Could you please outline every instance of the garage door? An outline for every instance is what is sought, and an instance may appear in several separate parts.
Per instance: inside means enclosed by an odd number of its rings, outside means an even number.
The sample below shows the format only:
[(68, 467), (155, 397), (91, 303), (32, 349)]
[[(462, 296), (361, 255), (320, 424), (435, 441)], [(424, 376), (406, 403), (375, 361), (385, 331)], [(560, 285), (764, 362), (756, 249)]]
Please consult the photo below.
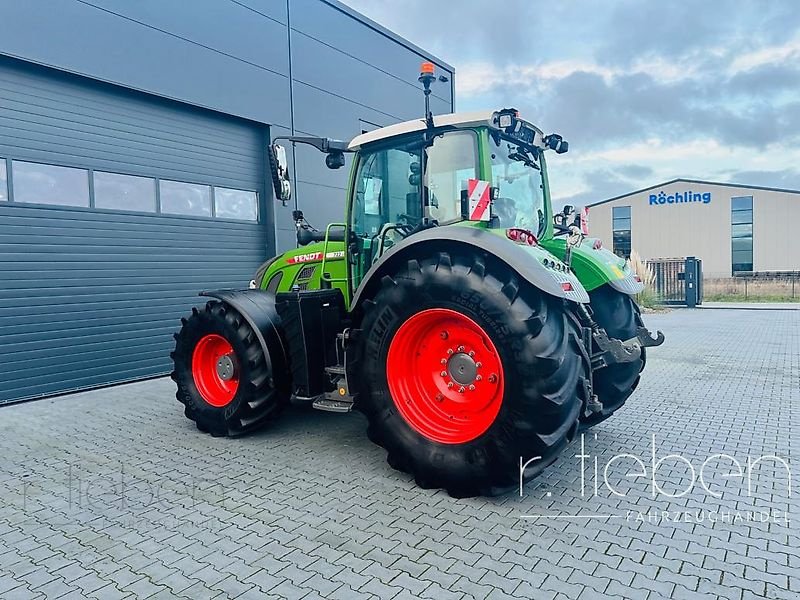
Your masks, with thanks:
[(7, 59), (0, 59), (0, 366), (0, 403), (159, 375), (170, 370), (169, 354), (180, 317), (198, 302), (198, 289), (245, 286), (268, 251), (264, 213), (265, 126)]

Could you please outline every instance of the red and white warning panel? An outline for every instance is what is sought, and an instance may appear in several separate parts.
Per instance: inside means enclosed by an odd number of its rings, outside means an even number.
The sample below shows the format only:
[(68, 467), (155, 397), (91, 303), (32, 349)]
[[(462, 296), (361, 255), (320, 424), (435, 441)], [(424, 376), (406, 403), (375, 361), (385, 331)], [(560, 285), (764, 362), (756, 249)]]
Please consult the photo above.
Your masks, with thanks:
[(581, 230), (584, 235), (589, 235), (589, 206), (585, 206), (581, 209), (580, 218), (581, 226)]
[(469, 204), (469, 220), (474, 221), (489, 221), (491, 217), (490, 204), (490, 182), (477, 179), (468, 179), (467, 183)]

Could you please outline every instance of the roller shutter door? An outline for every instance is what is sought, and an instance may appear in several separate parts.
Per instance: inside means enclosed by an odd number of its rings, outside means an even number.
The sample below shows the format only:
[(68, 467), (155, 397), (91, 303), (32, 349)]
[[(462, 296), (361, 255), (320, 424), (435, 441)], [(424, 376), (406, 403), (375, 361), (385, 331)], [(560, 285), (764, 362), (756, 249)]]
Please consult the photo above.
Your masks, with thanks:
[(264, 215), (265, 147), (267, 126), (0, 57), (0, 366), (0, 403), (155, 376), (170, 371), (169, 355), (180, 318), (198, 301), (198, 290), (245, 286), (269, 251)]

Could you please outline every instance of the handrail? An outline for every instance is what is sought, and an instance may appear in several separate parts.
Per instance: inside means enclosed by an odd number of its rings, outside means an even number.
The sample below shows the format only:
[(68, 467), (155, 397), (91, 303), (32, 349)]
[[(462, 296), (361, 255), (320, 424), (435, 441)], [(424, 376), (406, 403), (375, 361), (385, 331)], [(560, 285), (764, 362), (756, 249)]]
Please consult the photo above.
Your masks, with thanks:
[(326, 271), (326, 262), (328, 258), (328, 252), (330, 233), (331, 228), (342, 227), (345, 231), (345, 245), (344, 250), (345, 254), (344, 259), (347, 260), (347, 237), (346, 235), (347, 227), (346, 223), (331, 223), (326, 226), (325, 233), (325, 237), (323, 249), (323, 256), (321, 266), (321, 272), (320, 279), (329, 283), (347, 282), (347, 277), (337, 278), (328, 277)]

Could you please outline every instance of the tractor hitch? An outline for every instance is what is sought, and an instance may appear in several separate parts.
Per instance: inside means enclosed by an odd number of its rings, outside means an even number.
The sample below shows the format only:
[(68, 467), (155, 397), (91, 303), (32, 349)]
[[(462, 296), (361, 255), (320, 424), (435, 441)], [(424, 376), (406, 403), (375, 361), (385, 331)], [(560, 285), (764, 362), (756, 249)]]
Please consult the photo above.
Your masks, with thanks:
[(637, 328), (636, 336), (624, 341), (609, 337), (605, 330), (598, 328), (592, 331), (592, 338), (598, 350), (591, 355), (592, 370), (597, 370), (615, 364), (633, 362), (639, 359), (643, 348), (659, 346), (664, 342), (665, 338), (662, 332), (658, 330), (654, 338), (648, 329), (642, 326)]

